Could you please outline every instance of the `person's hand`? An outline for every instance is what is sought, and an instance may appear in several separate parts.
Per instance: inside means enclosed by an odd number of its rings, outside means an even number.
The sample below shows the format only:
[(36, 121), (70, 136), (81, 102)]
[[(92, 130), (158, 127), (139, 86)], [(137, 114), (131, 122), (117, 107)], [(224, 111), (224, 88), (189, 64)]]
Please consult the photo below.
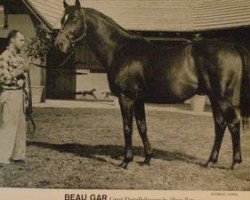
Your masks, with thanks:
[(13, 74), (16, 78), (17, 77), (24, 73), (25, 72), (23, 68), (21, 67), (17, 68), (13, 71), (12, 75)]
[(21, 64), (20, 62), (17, 68), (18, 69), (25, 71), (23, 72), (28, 72), (29, 70), (29, 69), (28, 65), (24, 65), (26, 64), (22, 62)]
[(25, 71), (23, 72), (28, 72), (29, 70), (28, 64), (22, 59), (20, 59), (16, 61), (16, 69), (19, 69)]
[(24, 81), (25, 80), (21, 79), (17, 81), (17, 85), (22, 87), (24, 85)]
[(28, 72), (29, 71), (29, 67), (27, 65), (23, 65), (22, 68), (22, 69), (24, 72)]

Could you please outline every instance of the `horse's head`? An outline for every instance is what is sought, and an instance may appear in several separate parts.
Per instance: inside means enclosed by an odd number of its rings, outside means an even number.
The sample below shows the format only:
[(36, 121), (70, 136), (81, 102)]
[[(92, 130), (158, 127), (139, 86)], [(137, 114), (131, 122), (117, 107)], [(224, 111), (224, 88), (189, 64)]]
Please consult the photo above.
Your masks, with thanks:
[(79, 0), (76, 0), (75, 5), (71, 6), (67, 4), (64, 0), (64, 7), (65, 9), (63, 18), (61, 20), (61, 28), (55, 41), (55, 47), (56, 45), (59, 49), (59, 50), (65, 53), (69, 53), (68, 52), (75, 44), (76, 43), (81, 40), (86, 36), (86, 20), (84, 12), (82, 8), (81, 7)]

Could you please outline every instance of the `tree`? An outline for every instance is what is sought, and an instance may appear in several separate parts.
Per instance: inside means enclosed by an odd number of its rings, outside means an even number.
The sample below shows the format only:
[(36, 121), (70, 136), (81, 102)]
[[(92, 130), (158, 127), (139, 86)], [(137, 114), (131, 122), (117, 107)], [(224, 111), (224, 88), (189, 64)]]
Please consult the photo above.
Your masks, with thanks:
[(35, 37), (29, 38), (25, 46), (25, 52), (32, 60), (35, 59), (40, 59), (42, 63), (43, 62), (44, 62), (51, 51), (53, 47), (53, 39), (46, 29), (41, 25), (36, 28), (36, 33)]

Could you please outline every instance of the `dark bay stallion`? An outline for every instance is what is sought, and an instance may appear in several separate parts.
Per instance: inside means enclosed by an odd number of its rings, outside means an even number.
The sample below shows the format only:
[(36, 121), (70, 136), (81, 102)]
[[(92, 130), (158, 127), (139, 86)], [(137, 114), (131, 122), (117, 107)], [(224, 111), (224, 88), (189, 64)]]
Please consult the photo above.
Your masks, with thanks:
[(241, 116), (245, 118), (250, 116), (250, 73), (248, 57), (248, 52), (241, 47), (237, 47), (236, 45), (215, 40), (203, 40), (193, 41), (186, 45), (175, 47), (169, 47), (167, 45), (159, 47), (143, 38), (132, 34), (125, 30), (108, 17), (101, 13), (95, 10), (87, 8), (81, 8), (79, 0), (76, 1), (75, 5), (70, 6), (64, 1), (65, 12), (62, 21), (62, 26), (55, 43), (61, 51), (66, 53), (70, 51), (77, 41), (86, 40), (90, 48), (106, 70), (111, 91), (115, 95), (119, 98), (119, 102), (123, 119), (123, 124), (125, 143), (125, 155), (121, 166), (127, 168), (128, 163), (133, 160), (132, 147), (132, 125), (134, 116), (145, 150), (145, 158), (144, 163), (149, 164), (152, 157), (152, 149), (147, 135), (144, 102), (165, 103), (175, 103), (182, 102), (196, 94), (204, 94), (208, 96), (211, 102), (215, 126), (215, 139), (211, 154), (205, 166), (209, 166), (217, 161), (223, 137), (226, 127), (228, 127), (232, 136), (233, 158), (232, 169), (242, 162), (240, 142), (240, 123), (232, 103), (233, 94), (237, 84), (241, 84), (240, 101)]

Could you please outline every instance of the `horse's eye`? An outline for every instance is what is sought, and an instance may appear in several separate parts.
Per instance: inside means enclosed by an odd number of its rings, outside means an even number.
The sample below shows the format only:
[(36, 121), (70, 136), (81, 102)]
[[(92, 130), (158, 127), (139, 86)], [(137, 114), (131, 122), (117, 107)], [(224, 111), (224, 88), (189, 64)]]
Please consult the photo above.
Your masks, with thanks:
[(74, 17), (72, 20), (73, 23), (76, 23), (78, 20), (78, 18)]
[(61, 25), (63, 25), (65, 21), (65, 20), (64, 16), (61, 20)]

